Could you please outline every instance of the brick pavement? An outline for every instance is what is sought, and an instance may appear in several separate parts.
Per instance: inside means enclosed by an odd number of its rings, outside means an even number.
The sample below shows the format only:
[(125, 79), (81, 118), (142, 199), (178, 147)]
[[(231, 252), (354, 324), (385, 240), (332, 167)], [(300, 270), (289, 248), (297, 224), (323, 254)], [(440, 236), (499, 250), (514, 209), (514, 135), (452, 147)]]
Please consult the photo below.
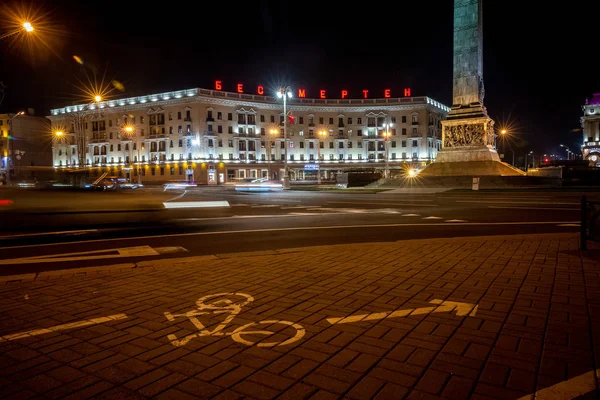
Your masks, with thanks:
[[(187, 399), (200, 398), (229, 399), (515, 399), (587, 373), (579, 382), (597, 389), (597, 381), (589, 372), (600, 368), (600, 262), (593, 252), (580, 254), (576, 235), (548, 235), (439, 239), (311, 247), (267, 252), (220, 255), (119, 265), (111, 267), (16, 276), (0, 280), (0, 387), (1, 397), (16, 398), (120, 399), (125, 398)], [(251, 325), (246, 331), (270, 329), (275, 335), (241, 334), (253, 346), (236, 342), (231, 335), (192, 337), (185, 345), (175, 346), (167, 335), (179, 338), (199, 332), (188, 318), (167, 319), (164, 312), (181, 313), (194, 309), (198, 298), (215, 293), (246, 293), (255, 300), (243, 306), (222, 333), (262, 320), (288, 320), (306, 330), (303, 338), (291, 344), (263, 348), (259, 344), (288, 340), (299, 330), (284, 324)], [(8, 335), (121, 313), (126, 317), (103, 323), (12, 339)], [(430, 312), (434, 298), (478, 305), (474, 315), (457, 316), (455, 312)], [(349, 323), (330, 324), (327, 319), (408, 309), (425, 311), (395, 318), (368, 317)], [(229, 313), (196, 316), (213, 330)], [(231, 303), (210, 303), (222, 307), (231, 307)], [(546, 398), (569, 398), (557, 393)], [(587, 396), (593, 399), (599, 393), (591, 391)]]

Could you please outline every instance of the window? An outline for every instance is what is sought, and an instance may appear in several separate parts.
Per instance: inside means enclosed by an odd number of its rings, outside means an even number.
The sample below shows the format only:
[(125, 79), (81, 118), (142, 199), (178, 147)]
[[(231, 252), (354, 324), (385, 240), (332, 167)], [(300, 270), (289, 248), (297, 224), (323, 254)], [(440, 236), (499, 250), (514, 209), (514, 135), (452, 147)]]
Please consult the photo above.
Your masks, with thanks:
[(414, 136), (418, 135), (418, 128), (414, 127), (413, 129), (412, 127), (412, 135)]
[(270, 117), (270, 122), (273, 123), (275, 122), (275, 117), (276, 116), (272, 115)]
[(418, 146), (418, 142), (417, 140), (413, 140), (412, 143), (412, 147), (416, 147)]
[(309, 142), (309, 147), (310, 149), (314, 149), (314, 142)]
[(233, 134), (233, 128), (232, 126), (228, 126), (228, 134)]
[(402, 123), (406, 123), (406, 116), (402, 116), (401, 118), (403, 119), (401, 119)]
[(362, 129), (358, 129), (357, 132), (357, 136), (362, 136), (363, 134)]
[(265, 122), (265, 116), (261, 114), (260, 117), (260, 122), (263, 123)]
[(397, 117), (393, 116), (391, 118), (391, 123), (395, 124), (396, 122), (396, 118)]
[(418, 123), (418, 115), (412, 115), (412, 121), (413, 125), (414, 123)]
[(333, 123), (334, 120), (331, 116), (329, 119), (329, 124), (332, 125), (333, 125), (334, 121)]
[(304, 142), (301, 141), (299, 144), (300, 148), (303, 149), (304, 147)]
[(218, 120), (222, 120), (222, 112), (217, 112), (217, 118)]
[(304, 124), (304, 120), (303, 117), (299, 117), (299, 124)]
[(362, 125), (362, 118), (358, 117), (357, 119), (357, 123), (358, 125)]
[(222, 125), (218, 125), (217, 128), (218, 128), (217, 131), (219, 133), (223, 133), (222, 130)]
[(402, 135), (406, 135), (407, 133), (407, 132), (406, 128), (402, 128)]
[(348, 125), (351, 125), (352, 123), (352, 119), (350, 116), (347, 120)]
[(319, 117), (319, 123), (322, 124), (324, 123), (324, 118), (323, 117)]

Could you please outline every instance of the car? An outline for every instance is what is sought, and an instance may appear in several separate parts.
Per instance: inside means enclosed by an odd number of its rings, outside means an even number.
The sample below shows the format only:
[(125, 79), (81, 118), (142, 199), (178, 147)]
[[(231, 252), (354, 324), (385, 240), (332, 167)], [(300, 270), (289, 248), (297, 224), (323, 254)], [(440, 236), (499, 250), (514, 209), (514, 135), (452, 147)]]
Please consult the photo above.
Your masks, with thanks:
[(246, 183), (239, 183), (235, 184), (235, 190), (241, 192), (270, 192), (279, 191), (283, 190), (283, 184), (279, 181), (274, 180), (270, 180), (267, 178), (259, 178)]

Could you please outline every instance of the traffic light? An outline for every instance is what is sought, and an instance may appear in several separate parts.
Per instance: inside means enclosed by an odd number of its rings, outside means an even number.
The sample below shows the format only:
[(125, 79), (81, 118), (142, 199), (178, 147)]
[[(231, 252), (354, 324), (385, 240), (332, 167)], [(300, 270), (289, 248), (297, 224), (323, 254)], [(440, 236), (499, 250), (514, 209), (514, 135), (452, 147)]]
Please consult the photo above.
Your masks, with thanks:
[(295, 122), (295, 116), (291, 115), (289, 115), (288, 118), (288, 123), (290, 124), (294, 124)]

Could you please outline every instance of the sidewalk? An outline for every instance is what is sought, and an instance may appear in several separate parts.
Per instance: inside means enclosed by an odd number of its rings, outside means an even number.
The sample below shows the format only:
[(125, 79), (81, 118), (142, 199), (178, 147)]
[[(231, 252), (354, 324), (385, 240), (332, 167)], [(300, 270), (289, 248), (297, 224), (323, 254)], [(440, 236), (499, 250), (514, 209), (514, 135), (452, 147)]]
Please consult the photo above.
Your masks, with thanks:
[(151, 261), (105, 267), (4, 277), (0, 281), (0, 397), (74, 398), (241, 399), (522, 399), (537, 391), (537, 399), (597, 398), (597, 370), (600, 366), (600, 261), (579, 253), (577, 234), (519, 235), (515, 236), (414, 240), (397, 242), (338, 245)]

